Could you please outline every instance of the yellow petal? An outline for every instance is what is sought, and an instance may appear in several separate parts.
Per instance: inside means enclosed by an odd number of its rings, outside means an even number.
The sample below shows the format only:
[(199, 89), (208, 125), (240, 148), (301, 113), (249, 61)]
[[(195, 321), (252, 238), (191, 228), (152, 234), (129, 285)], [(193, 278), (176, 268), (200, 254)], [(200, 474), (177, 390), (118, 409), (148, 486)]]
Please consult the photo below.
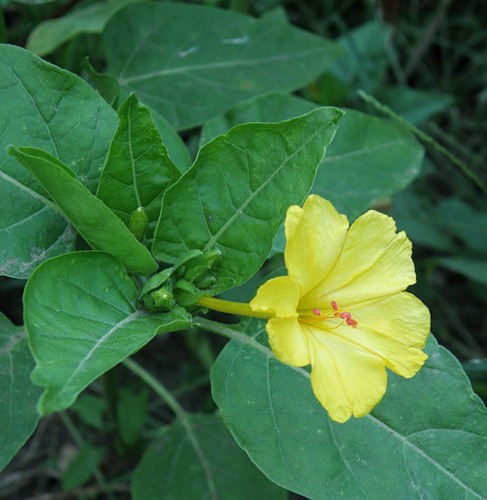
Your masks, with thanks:
[(286, 242), (285, 253), (285, 261), (289, 275), (296, 279), (301, 287), (302, 295), (306, 293), (323, 279), (333, 267), (341, 251), (348, 226), (347, 218), (337, 212), (331, 203), (316, 195), (311, 195), (307, 199), (303, 207), (291, 206), (288, 210), (285, 223)]
[(300, 296), (300, 289), (298, 283), (292, 278), (288, 276), (282, 276), (270, 280), (264, 283), (258, 290), (256, 295), (249, 304), (253, 311), (266, 312), (274, 314), (279, 318), (294, 318), (298, 317), (297, 308)]
[(387, 367), (399, 375), (409, 378), (415, 375), (428, 357), (422, 350), (427, 340), (430, 330), (430, 316), (428, 308), (418, 299), (413, 295), (406, 292), (402, 292), (379, 300), (357, 304), (352, 309), (353, 318), (358, 321), (358, 327), (353, 329), (345, 327), (340, 328), (340, 334), (360, 348), (368, 351), (382, 358)]
[(267, 321), (266, 328), (268, 335), (269, 343), (275, 355), (281, 362), (295, 366), (305, 366), (310, 364), (309, 352), (306, 339), (297, 320), (293, 318), (285, 319), (274, 318)]
[(396, 234), (396, 227), (392, 218), (375, 211), (369, 211), (354, 222), (347, 234), (342, 252), (334, 268), (330, 273), (303, 301), (300, 307), (306, 307), (309, 301), (316, 307), (316, 297), (321, 296), (325, 302), (336, 301), (342, 308), (347, 309), (351, 304), (396, 293), (403, 290), (416, 281), (413, 262), (411, 257), (412, 251), (412, 244), (403, 231)]
[(380, 358), (347, 342), (345, 342), (337, 335), (324, 332), (314, 327), (305, 325), (312, 366), (311, 381), (313, 392), (324, 408), (328, 411), (330, 418), (338, 422), (346, 422), (352, 415), (358, 418), (367, 415), (379, 402), (385, 393), (387, 382), (387, 376), (384, 363)]

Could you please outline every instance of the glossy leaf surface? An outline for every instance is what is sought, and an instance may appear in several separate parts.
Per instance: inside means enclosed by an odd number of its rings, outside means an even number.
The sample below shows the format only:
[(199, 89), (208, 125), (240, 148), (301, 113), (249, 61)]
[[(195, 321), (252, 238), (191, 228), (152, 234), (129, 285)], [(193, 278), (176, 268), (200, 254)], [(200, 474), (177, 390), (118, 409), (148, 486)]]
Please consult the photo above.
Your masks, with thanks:
[(412, 379), (404, 379), (389, 373), (388, 390), (383, 400), (369, 416), (339, 424), (331, 421), (312, 393), (307, 370), (286, 366), (276, 360), (269, 348), (257, 341), (264, 335), (263, 323), (248, 322), (242, 341), (233, 340), (222, 351), (212, 371), (212, 395), (222, 411), (224, 420), (238, 442), (256, 464), (276, 483), (311, 499), (330, 498), (462, 498), (477, 499), (486, 498), (487, 482), (485, 467), (487, 460), (487, 410), (479, 398), (473, 393), (468, 379), (455, 358), (431, 337), (426, 348), (429, 358), (421, 371)]
[(201, 149), (194, 165), (183, 177), (166, 192), (159, 222), (154, 237), (153, 253), (158, 259), (173, 263), (181, 256), (192, 250), (207, 251), (217, 247), (223, 255), (212, 270), (216, 278), (214, 293), (242, 283), (254, 274), (265, 260), (271, 247), (273, 238), (283, 220), (288, 207), (301, 202), (311, 187), (316, 170), (322, 159), (326, 148), (332, 139), (342, 112), (334, 108), (321, 108), (289, 121), (264, 124), (245, 124), (234, 128), (227, 133), (216, 138)]
[(0, 312), (0, 429), (0, 470), (4, 468), (22, 446), (35, 429), (40, 416), (37, 411), (37, 402), (41, 393), (40, 389), (31, 383), (30, 374), (34, 366), (34, 361), (29, 350), (27, 336), (24, 328), (16, 326), (4, 315)]
[[(167, 427), (163, 434), (146, 451), (134, 474), (132, 492), (134, 500), (157, 500), (163, 498), (173, 499), (216, 498), (238, 500), (245, 500), (252, 498), (271, 500), (284, 499), (286, 492), (266, 479), (250, 461), (243, 451), (238, 447), (218, 415), (187, 415), (183, 422), (177, 421)], [(167, 471), (163, 474), (155, 474), (154, 471)]]
[(76, 234), (66, 220), (47, 203), (45, 191), (29, 172), (7, 153), (7, 145), (39, 147), (61, 159), (92, 192), (96, 188), (103, 161), (117, 122), (116, 113), (88, 84), (74, 74), (47, 63), (31, 53), (18, 47), (0, 44), (0, 121), (2, 128), (0, 139), (0, 210), (2, 214), (0, 225), (0, 273), (17, 278), (27, 278), (36, 267), (47, 258), (73, 250)]
[(135, 91), (142, 102), (162, 115), (178, 130), (193, 127), (217, 115), (241, 100), (270, 90), (291, 91), (312, 81), (337, 55), (336, 45), (321, 38), (290, 26), (279, 11), (257, 19), (234, 12), (195, 5), (151, 2), (128, 6), (120, 11), (108, 24), (104, 32), (104, 41), (109, 71), (128, 92)]
[(71, 405), (81, 391), (95, 379), (149, 342), (156, 333), (175, 331), (189, 325), (189, 320), (184, 311), (176, 311), (163, 315), (150, 315), (139, 308), (137, 300), (137, 289), (120, 262), (110, 255), (99, 252), (77, 252), (51, 259), (38, 268), (27, 283), (24, 299), (25, 309), (25, 322), (31, 346), (37, 365), (32, 376), (35, 383), (45, 387), (39, 406), (41, 413), (45, 414), (64, 409)]

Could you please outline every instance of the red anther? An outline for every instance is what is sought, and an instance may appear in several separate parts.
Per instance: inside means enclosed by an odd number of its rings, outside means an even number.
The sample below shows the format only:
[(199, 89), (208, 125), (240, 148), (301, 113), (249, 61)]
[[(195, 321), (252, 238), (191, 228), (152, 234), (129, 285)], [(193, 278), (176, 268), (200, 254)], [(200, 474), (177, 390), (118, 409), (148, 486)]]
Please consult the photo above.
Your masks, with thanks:
[[(358, 324), (358, 322), (357, 321), (352, 319), (350, 326), (353, 326), (351, 327), (356, 328)], [(347, 322), (348, 324), (348, 321)]]
[(349, 326), (352, 326), (354, 322), (354, 320), (350, 318), (348, 318), (347, 317), (346, 322)]
[(338, 305), (336, 301), (332, 301), (331, 304), (332, 307), (334, 311), (337, 311), (338, 309)]
[(351, 320), (352, 318), (350, 313), (348, 312), (342, 312), (340, 315), (341, 318), (346, 320), (347, 322)]
[(321, 316), (321, 312), (320, 309), (316, 308), (313, 308), (312, 313), (313, 311), (313, 314), (317, 316)]

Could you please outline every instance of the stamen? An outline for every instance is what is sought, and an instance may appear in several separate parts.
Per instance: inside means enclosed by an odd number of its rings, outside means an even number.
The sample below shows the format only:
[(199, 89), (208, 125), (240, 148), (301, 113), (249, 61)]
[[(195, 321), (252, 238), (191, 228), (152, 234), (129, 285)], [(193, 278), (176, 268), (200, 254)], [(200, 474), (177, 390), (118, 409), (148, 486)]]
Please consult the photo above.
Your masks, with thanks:
[(358, 322), (352, 318), (352, 316), (350, 312), (341, 310), (336, 301), (331, 301), (331, 306), (334, 312), (333, 316), (335, 317), (339, 317), (344, 320), (346, 324), (354, 328), (358, 327)]
[(333, 310), (328, 312), (323, 313), (320, 309), (316, 307), (311, 310), (315, 318), (309, 316), (309, 312), (302, 315), (300, 315), (300, 322), (312, 324), (317, 323), (322, 323), (328, 320), (335, 318), (339, 321), (332, 327), (328, 325), (327, 328), (334, 329), (338, 328), (345, 323), (353, 328), (358, 327), (358, 322), (352, 318), (352, 314), (350, 312), (341, 310), (336, 301), (331, 301), (330, 304)]

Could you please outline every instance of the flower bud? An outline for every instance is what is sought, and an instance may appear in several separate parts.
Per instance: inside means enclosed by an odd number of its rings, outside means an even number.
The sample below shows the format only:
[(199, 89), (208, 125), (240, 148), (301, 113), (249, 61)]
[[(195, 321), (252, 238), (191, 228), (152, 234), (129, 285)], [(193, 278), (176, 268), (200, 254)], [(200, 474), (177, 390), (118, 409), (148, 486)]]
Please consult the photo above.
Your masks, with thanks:
[(139, 207), (130, 214), (129, 222), (128, 227), (132, 234), (140, 241), (143, 239), (149, 223), (149, 219), (143, 207)]

